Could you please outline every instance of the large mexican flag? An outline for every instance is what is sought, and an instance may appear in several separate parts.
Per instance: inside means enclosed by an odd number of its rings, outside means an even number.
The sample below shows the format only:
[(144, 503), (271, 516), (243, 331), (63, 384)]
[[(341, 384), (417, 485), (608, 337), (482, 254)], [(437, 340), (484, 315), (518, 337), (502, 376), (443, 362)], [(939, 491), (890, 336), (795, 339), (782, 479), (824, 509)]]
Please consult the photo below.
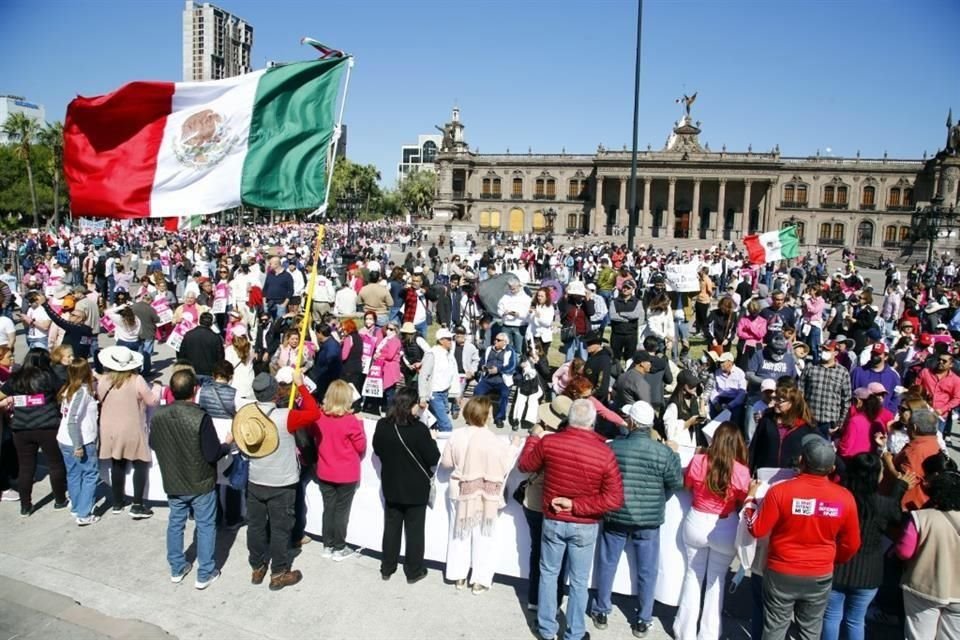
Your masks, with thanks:
[(794, 225), (777, 231), (768, 232), (757, 235), (750, 235), (743, 238), (747, 249), (750, 261), (755, 264), (764, 264), (770, 262), (797, 257), (799, 253), (799, 240)]
[(122, 218), (182, 216), (213, 213), (242, 204), (280, 210), (319, 207), (325, 200), (328, 149), (334, 132), (336, 104), (341, 78), (349, 57), (282, 65), (223, 80), (185, 83), (132, 82), (109, 94), (92, 98), (78, 97), (68, 107), (64, 132), (64, 169), (70, 191), (72, 212), (76, 215)]

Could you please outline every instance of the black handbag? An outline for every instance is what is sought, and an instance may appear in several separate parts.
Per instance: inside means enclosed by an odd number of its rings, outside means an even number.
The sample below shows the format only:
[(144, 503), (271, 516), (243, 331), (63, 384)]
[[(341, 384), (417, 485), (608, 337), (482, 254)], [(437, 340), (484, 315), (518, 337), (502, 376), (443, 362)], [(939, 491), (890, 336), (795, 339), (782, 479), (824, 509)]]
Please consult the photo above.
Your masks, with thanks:
[(523, 505), (525, 499), (525, 495), (527, 487), (529, 483), (529, 479), (525, 479), (519, 483), (515, 489), (512, 494), (513, 499), (522, 505)]
[(317, 462), (318, 458), (318, 447), (310, 428), (303, 428), (295, 431), (294, 434), (295, 443), (298, 450), (302, 469), (314, 466)]

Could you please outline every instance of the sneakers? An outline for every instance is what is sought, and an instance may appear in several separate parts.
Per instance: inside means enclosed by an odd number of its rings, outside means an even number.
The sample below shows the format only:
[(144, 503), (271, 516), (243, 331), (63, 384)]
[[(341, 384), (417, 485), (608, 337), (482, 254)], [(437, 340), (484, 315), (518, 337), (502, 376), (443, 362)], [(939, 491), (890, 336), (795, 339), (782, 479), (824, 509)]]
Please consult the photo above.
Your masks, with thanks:
[(32, 506), (25, 506), (21, 505), (20, 512), (20, 516), (23, 518), (28, 517), (32, 514), (32, 510), (33, 510)]
[(68, 498), (61, 502), (55, 501), (53, 506), (54, 510), (62, 510), (67, 508), (71, 504)]
[(312, 538), (306, 535), (305, 535), (298, 541), (293, 543), (293, 548), (302, 548), (303, 546), (312, 542)]
[(332, 551), (331, 558), (334, 562), (340, 562), (353, 556), (357, 554), (357, 551), (355, 551), (349, 547), (343, 547), (342, 549), (334, 550)]
[(653, 622), (639, 622), (632, 625), (631, 628), (633, 636), (637, 638), (646, 638), (653, 625)]
[(100, 520), (99, 516), (91, 514), (91, 515), (84, 517), (76, 517), (76, 524), (79, 526), (88, 526), (94, 524)]
[(18, 491), (14, 489), (8, 489), (0, 493), (0, 501), (7, 502), (7, 501), (12, 502), (20, 500), (20, 496)]
[(124, 502), (125, 503), (120, 503), (112, 505), (112, 514), (117, 515), (122, 514), (125, 510), (129, 504)]
[(221, 575), (221, 571), (217, 571), (205, 580), (201, 581), (199, 577), (195, 583), (195, 588), (198, 590), (204, 590), (217, 580)]
[(457, 580), (455, 584), (455, 588), (459, 591), (459, 590), (463, 590), (466, 588), (467, 584), (467, 580), (465, 579), (460, 579), (462, 580)]
[(259, 567), (252, 570), (251, 583), (254, 585), (260, 585), (264, 581), (268, 568), (267, 562)]
[(175, 584), (180, 584), (190, 572), (192, 568), (192, 564), (186, 564), (179, 574), (171, 576), (171, 582)]
[(607, 614), (603, 613), (590, 613), (590, 617), (592, 620), (595, 628), (599, 630), (605, 630), (608, 626), (608, 621)]
[(428, 574), (428, 569), (424, 568), (418, 573), (413, 576), (406, 579), (407, 583), (412, 585), (426, 578)]
[(135, 504), (130, 508), (129, 516), (136, 520), (143, 519), (147, 519), (153, 516), (153, 511), (148, 507), (143, 505)]
[(473, 595), (480, 595), (490, 590), (490, 587), (482, 585), (476, 583), (472, 586), (471, 591)]
[(272, 591), (277, 591), (289, 586), (297, 585), (303, 578), (301, 570), (289, 570), (281, 573), (272, 575), (270, 580), (269, 589)]
[(538, 604), (533, 603), (529, 603), (526, 605), (526, 609), (533, 612), (538, 611)]
[(329, 559), (333, 556), (334, 550), (332, 547), (324, 545), (321, 554), (321, 558)]

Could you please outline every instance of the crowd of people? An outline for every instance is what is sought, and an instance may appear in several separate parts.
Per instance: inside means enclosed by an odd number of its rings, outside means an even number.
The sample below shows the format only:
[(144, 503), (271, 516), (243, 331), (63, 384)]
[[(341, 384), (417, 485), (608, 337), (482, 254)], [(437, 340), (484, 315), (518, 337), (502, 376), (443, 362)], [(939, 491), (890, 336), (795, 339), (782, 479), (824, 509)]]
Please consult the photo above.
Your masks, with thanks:
[[(509, 496), (521, 503), (531, 537), (527, 602), (541, 637), (585, 638), (587, 616), (598, 631), (607, 628), (615, 573), (625, 550), (634, 559), (632, 633), (643, 638), (651, 631), (665, 504), (679, 493), (691, 497), (680, 528), (685, 558), (674, 636), (707, 640), (721, 636), (724, 596), (735, 557), (750, 575), (752, 638), (784, 638), (793, 623), (798, 638), (863, 638), (867, 616), (902, 619), (907, 638), (960, 637), (960, 585), (950, 568), (960, 552), (960, 474), (948, 453), (953, 423), (960, 418), (960, 373), (955, 336), (960, 335), (960, 294), (952, 261), (886, 271), (883, 284), (862, 277), (851, 262), (832, 271), (822, 250), (789, 264), (750, 265), (734, 246), (695, 251), (502, 239), (483, 247), (470, 237), (428, 239), (416, 226), (326, 224), (315, 256), (316, 225), (293, 224), (253, 229), (210, 226), (173, 233), (151, 226), (107, 226), (104, 230), (15, 234), (0, 250), (0, 404), (3, 423), (0, 487), (26, 518), (34, 512), (33, 477), (42, 451), (58, 511), (69, 508), (77, 526), (94, 525), (101, 463), (109, 469), (111, 511), (140, 520), (154, 515), (144, 492), (151, 464), (159, 465), (169, 508), (167, 554), (172, 582), (180, 583), (193, 568), (183, 556), (184, 529), (191, 513), (197, 528), (196, 588), (204, 589), (220, 575), (214, 559), (217, 527), (246, 527), (252, 581), (278, 591), (304, 579), (292, 566), (293, 550), (307, 543), (304, 492), (315, 481), (323, 498), (322, 555), (338, 562), (356, 555), (346, 539), (352, 504), (368, 449), (381, 462), (384, 515), (381, 574), (388, 581), (397, 570), (405, 537), (404, 576), (412, 584), (426, 577), (424, 529), (438, 468), (449, 470), (450, 527), (444, 577), (479, 596), (492, 587), (498, 553), (492, 536)], [(518, 488), (505, 485), (514, 467), (529, 476)], [(177, 354), (171, 362), (154, 359), (160, 342)], [(566, 629), (560, 629), (556, 611), (566, 595)], [(28, 347), (22, 357), (15, 349), (21, 331)]]

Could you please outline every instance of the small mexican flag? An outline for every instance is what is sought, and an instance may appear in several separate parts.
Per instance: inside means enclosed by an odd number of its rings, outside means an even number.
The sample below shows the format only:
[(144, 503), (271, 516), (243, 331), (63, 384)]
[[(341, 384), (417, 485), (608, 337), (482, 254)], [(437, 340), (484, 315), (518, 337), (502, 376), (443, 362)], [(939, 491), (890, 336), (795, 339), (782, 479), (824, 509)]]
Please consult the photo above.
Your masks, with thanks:
[(132, 82), (105, 96), (75, 98), (68, 107), (64, 129), (64, 166), (74, 215), (120, 218), (173, 217), (184, 211), (206, 215), (243, 204), (277, 210), (316, 208), (325, 201), (328, 153), (335, 126), (335, 113), (341, 78), (350, 58), (336, 58), (283, 65), (231, 78), (207, 82)]
[(749, 235), (744, 238), (750, 261), (755, 264), (764, 264), (770, 262), (797, 257), (799, 253), (799, 242), (794, 225), (777, 231), (768, 232), (757, 235)]
[(203, 223), (203, 216), (196, 215), (198, 216), (180, 217), (170, 217), (164, 219), (164, 229), (169, 232), (173, 232), (197, 228)]

